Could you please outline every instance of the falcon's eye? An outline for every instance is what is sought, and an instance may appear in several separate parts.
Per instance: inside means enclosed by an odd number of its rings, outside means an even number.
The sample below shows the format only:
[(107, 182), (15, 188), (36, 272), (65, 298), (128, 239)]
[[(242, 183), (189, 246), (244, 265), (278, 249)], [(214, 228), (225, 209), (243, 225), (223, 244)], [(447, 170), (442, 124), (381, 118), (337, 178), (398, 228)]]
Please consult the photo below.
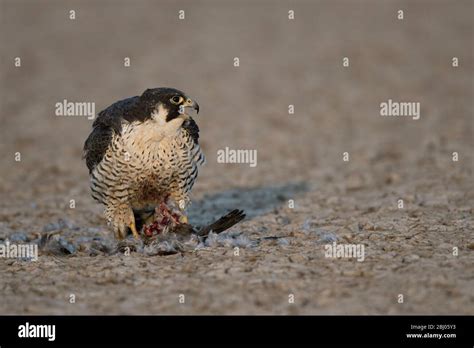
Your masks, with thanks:
[(176, 105), (182, 102), (183, 100), (183, 98), (179, 96), (175, 96), (170, 99), (171, 103), (176, 104)]

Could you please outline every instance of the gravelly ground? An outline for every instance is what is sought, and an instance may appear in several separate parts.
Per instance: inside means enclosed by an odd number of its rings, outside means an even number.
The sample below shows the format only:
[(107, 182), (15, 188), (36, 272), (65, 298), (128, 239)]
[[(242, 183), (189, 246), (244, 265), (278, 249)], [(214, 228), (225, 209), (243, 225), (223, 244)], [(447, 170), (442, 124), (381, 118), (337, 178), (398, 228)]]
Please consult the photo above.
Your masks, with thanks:
[[(31, 1), (1, 1), (2, 71), (1, 88), (1, 166), (0, 239), (34, 239), (54, 230), (72, 255), (42, 253), (36, 263), (0, 258), (0, 314), (243, 314), (247, 313), (310, 314), (474, 314), (473, 159), (473, 37), (472, 2), (418, 1), (401, 2), (347, 1), (296, 2), (289, 6), (283, 1), (174, 3), (154, 1), (48, 2), (40, 7)], [(179, 87), (199, 101), (202, 146), (208, 159), (195, 187), (190, 216), (192, 224), (204, 224), (235, 208), (245, 209), (249, 217), (230, 231), (260, 243), (242, 247), (237, 257), (231, 246), (210, 246), (194, 251), (164, 257), (103, 252), (116, 247), (98, 206), (89, 195), (87, 169), (81, 158), (83, 143), (91, 127), (91, 120), (54, 116), (54, 103), (64, 100), (96, 102), (97, 112), (119, 98), (140, 94), (145, 88), (159, 86)], [(388, 99), (421, 102), (421, 120), (380, 117), (379, 104)], [(366, 256), (364, 261), (324, 258), (324, 245), (331, 242), (364, 244)], [(216, 151), (225, 148), (258, 149), (258, 166), (216, 163)], [(405, 21), (396, 21), (396, 9), (405, 9)], [(67, 10), (76, 8), (76, 21), (67, 20)], [(177, 21), (177, 10), (186, 9), (186, 21)], [(296, 20), (287, 21), (288, 8), (295, 9)], [(13, 68), (12, 59), (21, 56), (22, 68)], [(350, 69), (340, 65), (343, 56), (350, 57)], [(460, 67), (451, 67), (452, 56), (460, 57)], [(123, 57), (131, 57), (132, 67), (123, 68)], [(295, 115), (287, 115), (288, 104), (295, 104)], [(233, 68), (233, 57), (240, 57), (240, 68)], [(350, 162), (342, 161), (342, 152), (350, 152)], [(14, 162), (14, 152), (21, 152), (21, 162)], [(459, 152), (459, 162), (452, 162), (452, 152)], [(404, 199), (404, 209), (397, 208), (397, 199)], [(69, 303), (69, 294), (76, 294), (76, 304)], [(397, 303), (397, 295), (404, 294), (404, 304)], [(295, 304), (288, 304), (289, 293), (295, 296)], [(184, 304), (178, 303), (180, 293), (186, 295)], [(290, 199), (296, 201), (294, 210), (287, 206)], [(75, 199), (75, 209), (69, 209), (70, 200)], [(453, 256), (453, 247), (458, 247), (459, 256)]]

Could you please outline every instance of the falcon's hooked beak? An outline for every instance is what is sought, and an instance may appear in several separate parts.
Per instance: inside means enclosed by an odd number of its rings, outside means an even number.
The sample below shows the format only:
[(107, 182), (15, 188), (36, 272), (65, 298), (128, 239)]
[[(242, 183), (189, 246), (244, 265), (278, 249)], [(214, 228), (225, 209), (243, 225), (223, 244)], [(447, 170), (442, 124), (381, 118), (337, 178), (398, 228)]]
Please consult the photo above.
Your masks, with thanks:
[(187, 98), (185, 102), (182, 105), (183, 109), (186, 108), (193, 108), (198, 114), (199, 112), (199, 107), (198, 103), (193, 100), (189, 98)]

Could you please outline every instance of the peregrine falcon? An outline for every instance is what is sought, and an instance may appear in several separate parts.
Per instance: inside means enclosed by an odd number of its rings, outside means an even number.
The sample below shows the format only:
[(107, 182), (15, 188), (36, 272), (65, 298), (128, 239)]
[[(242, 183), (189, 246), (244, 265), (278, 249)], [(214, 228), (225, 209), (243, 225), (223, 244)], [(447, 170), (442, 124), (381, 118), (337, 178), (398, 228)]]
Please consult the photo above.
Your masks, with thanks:
[(137, 96), (118, 101), (99, 113), (93, 124), (93, 129), (84, 144), (84, 156), (90, 175), (90, 186), (93, 198), (105, 205), (104, 214), (117, 239), (124, 239), (131, 230), (135, 238), (139, 237), (133, 211), (158, 207), (167, 210), (170, 205), (177, 209), (180, 214), (168, 214), (181, 222), (187, 224), (187, 218), (184, 212), (189, 202), (189, 193), (198, 175), (198, 167), (206, 162), (199, 145), (199, 129), (193, 118), (187, 113), (187, 109), (192, 108), (199, 112), (199, 105), (179, 90), (172, 88), (154, 88), (145, 90), (141, 96)]

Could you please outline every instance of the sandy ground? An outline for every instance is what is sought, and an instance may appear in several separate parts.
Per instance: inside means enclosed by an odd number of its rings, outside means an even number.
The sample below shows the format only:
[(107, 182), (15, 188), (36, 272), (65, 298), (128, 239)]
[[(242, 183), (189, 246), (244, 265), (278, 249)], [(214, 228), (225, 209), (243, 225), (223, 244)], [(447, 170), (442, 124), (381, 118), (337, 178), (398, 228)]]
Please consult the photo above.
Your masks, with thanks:
[[(0, 258), (0, 314), (458, 314), (474, 314), (473, 129), (473, 1), (337, 1), (291, 2), (209, 1), (176, 3), (159, 1), (47, 1), (40, 6), (31, 1), (1, 1), (2, 62), (1, 67), (1, 166), (0, 239), (28, 241), (55, 230), (71, 249), (72, 255), (41, 254), (37, 262)], [(81, 159), (82, 147), (93, 122), (85, 117), (56, 117), (54, 104), (63, 100), (96, 102), (97, 112), (119, 99), (140, 94), (145, 88), (169, 85), (184, 90), (200, 103), (201, 144), (208, 158), (194, 189), (190, 216), (192, 224), (204, 224), (234, 208), (244, 209), (249, 217), (230, 231), (261, 242), (241, 249), (238, 257), (230, 246), (213, 246), (170, 256), (150, 256), (137, 252), (128, 255), (97, 252), (94, 257), (77, 247), (84, 240), (115, 244), (97, 205), (89, 195), (87, 167)], [(379, 104), (388, 100), (421, 102), (421, 119), (380, 117)], [(333, 242), (365, 245), (365, 260), (325, 258), (324, 245)], [(217, 150), (226, 148), (258, 150), (258, 165), (217, 163)], [(396, 10), (405, 9), (405, 20), (396, 20)], [(296, 20), (287, 20), (288, 9), (295, 9)], [(14, 68), (13, 57), (21, 57), (22, 68)], [(342, 57), (350, 57), (350, 68), (342, 68)], [(187, 10), (184, 22), (177, 19), (179, 9)], [(68, 20), (68, 10), (76, 9), (76, 20)], [(131, 67), (123, 67), (123, 57), (131, 57)], [(459, 57), (460, 67), (451, 67), (452, 57)], [(295, 115), (288, 115), (288, 104), (295, 104)], [(233, 67), (233, 57), (240, 57), (240, 67)], [(452, 161), (452, 152), (459, 152), (459, 162)], [(397, 200), (404, 199), (404, 209), (398, 209)], [(15, 152), (21, 152), (21, 162), (15, 162)], [(350, 154), (349, 162), (343, 162), (344, 151)], [(179, 303), (179, 294), (185, 294), (185, 303)]]

